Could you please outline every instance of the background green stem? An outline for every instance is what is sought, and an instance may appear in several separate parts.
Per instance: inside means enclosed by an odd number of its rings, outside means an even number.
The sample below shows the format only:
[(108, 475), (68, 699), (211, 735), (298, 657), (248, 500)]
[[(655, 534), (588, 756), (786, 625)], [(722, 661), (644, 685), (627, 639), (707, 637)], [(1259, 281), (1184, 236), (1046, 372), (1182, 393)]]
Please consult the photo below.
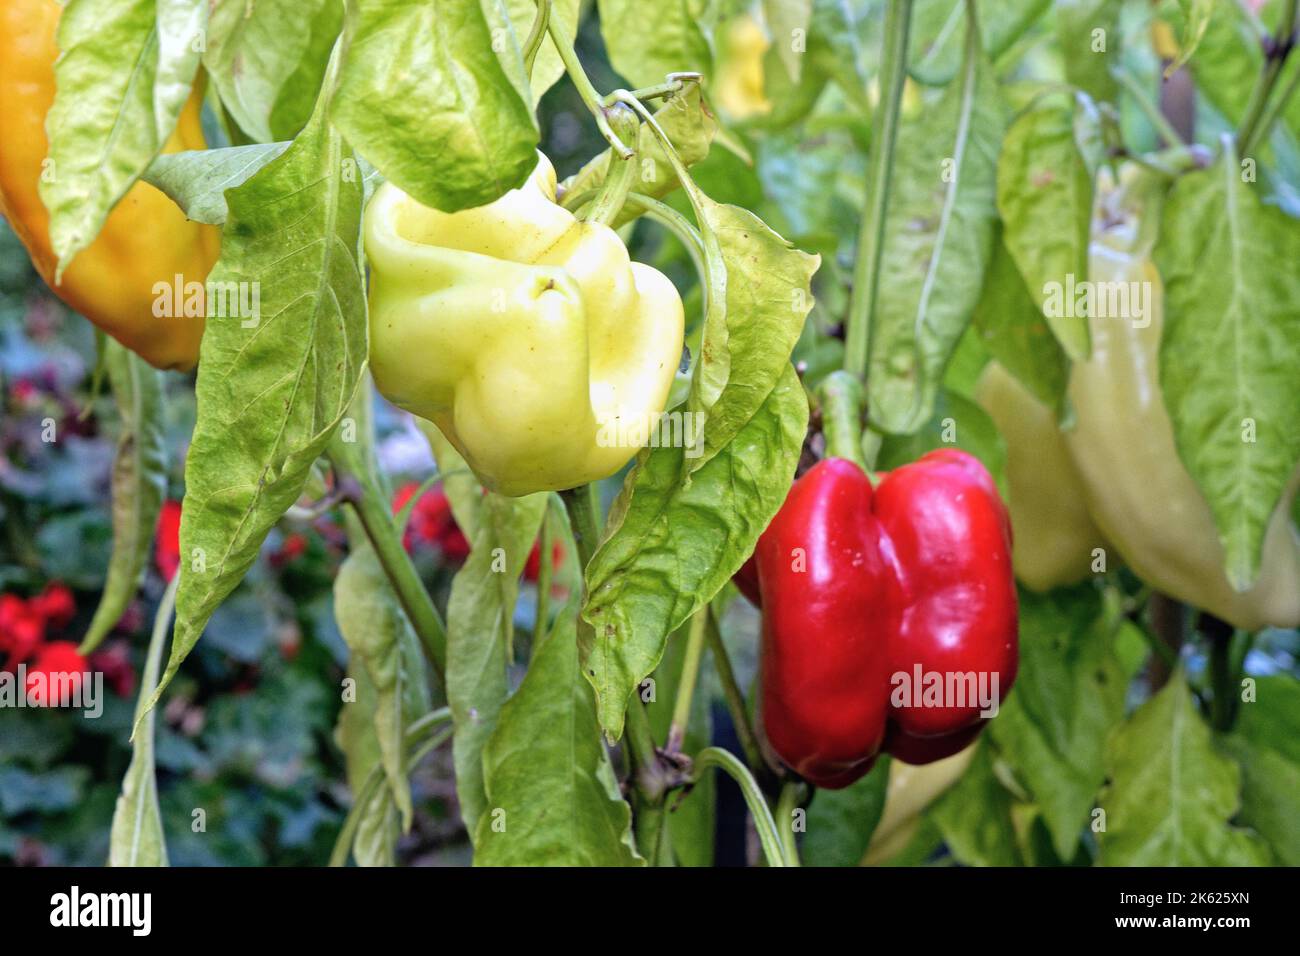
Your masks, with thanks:
[(875, 311), (889, 191), (901, 104), (905, 81), (912, 0), (892, 0), (886, 7), (882, 58), (880, 70), (881, 98), (874, 117), (866, 189), (866, 205), (860, 227), (846, 331), (845, 368), (860, 380), (865, 380), (869, 359), (870, 327)]
[(739, 786), (755, 823), (764, 854), (769, 866), (780, 867), (787, 865), (777, 827), (756, 781), (743, 762), (726, 750), (716, 747), (709, 747), (699, 752), (694, 761), (694, 775), (697, 780), (708, 769), (715, 767), (729, 774)]

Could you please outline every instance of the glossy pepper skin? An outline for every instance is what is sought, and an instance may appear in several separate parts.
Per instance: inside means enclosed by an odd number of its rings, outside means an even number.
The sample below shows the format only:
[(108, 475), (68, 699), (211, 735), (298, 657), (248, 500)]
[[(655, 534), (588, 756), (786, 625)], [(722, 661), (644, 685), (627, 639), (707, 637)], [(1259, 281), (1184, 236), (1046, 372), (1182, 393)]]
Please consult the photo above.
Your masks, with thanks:
[(1112, 215), (1109, 227), (1096, 233), (1090, 250), (1090, 280), (1104, 282), (1146, 282), (1151, 290), (1149, 323), (1120, 318), (1091, 318), (1092, 355), (1073, 367), (1068, 391), (1076, 413), (1076, 425), (1063, 434), (1082, 481), (1091, 515), (1134, 573), (1153, 588), (1209, 612), (1237, 627), (1253, 631), (1265, 626), (1292, 627), (1300, 625), (1300, 541), (1290, 517), (1300, 471), (1293, 478), (1271, 518), (1264, 538), (1259, 575), (1252, 589), (1239, 593), (1230, 586), (1224, 568), (1224, 554), (1209, 505), (1178, 456), (1171, 422), (1158, 381), (1159, 346), (1163, 319), (1161, 278), (1140, 245), (1133, 222)]
[(1109, 544), (1089, 513), (1085, 489), (1056, 421), (1056, 415), (995, 360), (986, 366), (976, 386), (975, 398), (993, 420), (1005, 442), (1009, 508), (1014, 538), (1013, 561), (1016, 577), (1029, 589), (1041, 592), (1083, 581), (1093, 573), (1094, 549), (1110, 550)]
[(614, 474), (637, 450), (636, 428), (617, 428), (618, 424), (652, 423), (663, 410), (682, 353), (684, 316), (679, 292), (660, 271), (633, 261), (616, 233), (602, 224), (581, 222), (556, 203), (556, 178), (550, 162), (539, 154), (539, 165), (525, 184), (487, 205), (448, 214), (422, 206), (391, 183), (381, 186), (365, 210), (365, 251), (370, 263), (370, 364), (379, 390), (393, 403), (435, 423), (489, 489), (512, 496), (573, 487)]
[(960, 751), (978, 734), (984, 722), (978, 701), (937, 700), (928, 706), (895, 706), (896, 675), (967, 673), (983, 674), (989, 688), (995, 674), (999, 701), (1010, 689), (1018, 664), (1017, 602), (1011, 562), (1011, 534), (1008, 517), (990, 476), (979, 462), (962, 451), (943, 449), (884, 475), (876, 488), (860, 467), (844, 459), (826, 458), (795, 482), (783, 507), (759, 539), (754, 562), (763, 613), (760, 708), (767, 741), (783, 762), (819, 787), (843, 788), (866, 773), (882, 749), (910, 763), (927, 763)]
[[(58, 297), (97, 326), (160, 369), (189, 369), (196, 363), (204, 324), (202, 317), (155, 317), (155, 283), (175, 284), (175, 275), (183, 275), (183, 283), (204, 281), (219, 254), (220, 228), (191, 222), (167, 196), (147, 183), (137, 182), (111, 211), (96, 239), (70, 262), (59, 285), (54, 284), (56, 261), (49, 239), (49, 216), (37, 190), (49, 146), (44, 123), (55, 96), (56, 31), (62, 7), (54, 0), (7, 0), (0, 8), (0, 199), (0, 210), (26, 247), (36, 269)], [(201, 96), (196, 88), (163, 152), (206, 148), (200, 124)]]

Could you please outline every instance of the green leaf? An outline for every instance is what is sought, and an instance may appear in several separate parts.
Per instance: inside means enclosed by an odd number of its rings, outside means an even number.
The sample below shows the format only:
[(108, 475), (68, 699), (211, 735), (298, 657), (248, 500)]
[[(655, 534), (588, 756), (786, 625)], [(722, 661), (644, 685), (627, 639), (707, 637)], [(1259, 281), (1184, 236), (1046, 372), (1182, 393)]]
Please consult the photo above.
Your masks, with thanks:
[(1238, 820), (1259, 832), (1282, 865), (1300, 866), (1300, 816), (1296, 812), (1296, 799), (1300, 789), (1300, 683), (1293, 677), (1278, 675), (1256, 678), (1256, 699), (1240, 703), (1240, 712), (1233, 733), (1223, 740), (1224, 747), (1237, 759), (1242, 771), (1242, 806)]
[(805, 865), (847, 867), (860, 865), (884, 810), (891, 762), (889, 757), (883, 756), (867, 775), (846, 788), (838, 790), (819, 790), (808, 810), (807, 831), (799, 848)]
[(193, 220), (212, 225), (224, 225), (228, 214), (225, 190), (237, 188), (269, 162), (279, 156), (290, 146), (289, 142), (274, 143), (162, 154), (155, 158), (141, 177), (166, 194)]
[(1184, 21), (1183, 32), (1179, 40), (1180, 50), (1178, 56), (1166, 67), (1165, 75), (1169, 76), (1192, 57), (1204, 37), (1215, 8), (1215, 0), (1178, 0), (1178, 6)]
[(1069, 377), (1069, 359), (1047, 325), (1037, 301), (1031, 296), (1013, 258), (1000, 238), (996, 243), (981, 295), (973, 316), (973, 323), (984, 346), (1020, 383), (1045, 405), (1055, 409), (1062, 403)]
[(310, 119), (331, 53), (343, 22), (343, 5), (331, 0), (259, 0), (254, 4), (243, 0), (220, 0), (213, 4), (207, 49), (203, 61), (224, 107), (243, 132), (261, 144), (292, 139)]
[[(538, 649), (517, 692), (503, 705), (495, 728), (481, 751), (487, 808), (478, 819), (475, 841), (475, 865), (624, 866), (645, 864), (634, 849), (630, 809), (623, 798), (601, 736), (591, 689), (579, 674), (576, 628), (579, 594), (577, 590)], [(577, 553), (571, 535), (565, 543), (569, 553)]]
[[(125, 0), (109, 5), (89, 0), (71, 0), (61, 14), (57, 33), (61, 55), (54, 66), (58, 90), (46, 120), (52, 176), (41, 176), (40, 196), (50, 214), (50, 242), (59, 257), (58, 276), (78, 252), (90, 245), (108, 214), (164, 146), (189, 95), (199, 58), (192, 43), (206, 25), (206, 7), (197, 3), (188, 11), (165, 7), (172, 15), (156, 18), (155, 0)], [(159, 21), (167, 30), (159, 35)]]
[(340, 631), (351, 652), (351, 672), (365, 668), (368, 688), (375, 695), (373, 720), (389, 791), (402, 816), (404, 829), (410, 827), (413, 811), (405, 764), (404, 735), (408, 723), (426, 713), (431, 705), (420, 644), (374, 551), (358, 527), (349, 530), (354, 550), (339, 568), (333, 587), (335, 613)]
[(634, 88), (647, 87), (663, 82), (670, 72), (697, 71), (708, 75), (712, 70), (712, 51), (702, 26), (703, 3), (698, 0), (665, 0), (653, 4), (638, 0), (598, 0), (601, 31), (612, 67)]
[(82, 643), (83, 654), (92, 651), (119, 621), (142, 582), (167, 484), (167, 453), (164, 439), (163, 374), (112, 339), (105, 336), (103, 353), (111, 387), (121, 416), (112, 476), (113, 551), (100, 601)]
[(1118, 86), (1111, 72), (1112, 67), (1119, 63), (1121, 33), (1119, 19), (1122, 5), (1121, 0), (1056, 0), (1054, 6), (1056, 18), (1056, 33), (1067, 80), (1097, 101), (1116, 102), (1118, 98)]
[(1238, 766), (1213, 748), (1210, 732), (1197, 711), (1182, 670), (1177, 671), (1162, 691), (1142, 705), (1118, 730), (1109, 744), (1107, 761), (1110, 784), (1103, 796), (1106, 830), (1100, 834), (1101, 864), (1111, 866), (1207, 866), (1262, 865), (1268, 861), (1267, 849), (1251, 834), (1226, 823), (1238, 810), (1241, 778)]
[(230, 215), (223, 232), (221, 255), (209, 279), (210, 295), (197, 382), (197, 420), (186, 462), (186, 490), (180, 536), (182, 557), (175, 638), (157, 699), (197, 641), (214, 609), (232, 592), (252, 564), (268, 531), (301, 494), (314, 462), (326, 446), (355, 395), (366, 360), (366, 313), (358, 257), (362, 184), (342, 173), (352, 154), (319, 112), (286, 152), (228, 195)]
[(513, 618), (520, 574), (539, 529), (546, 506), (546, 493), (511, 499), (491, 492), (483, 500), (468, 562), (454, 577), (447, 612), (447, 696), (455, 724), (453, 744), (457, 787), (462, 817), (470, 834), (477, 834), (479, 817), (490, 809), (484, 787), (483, 749), (492, 734), (508, 692), (506, 668), (510, 662), (513, 633)]
[[(936, 86), (945, 85), (959, 72), (962, 60), (962, 40), (965, 30), (967, 0), (919, 0), (914, 9), (910, 43), (909, 72), (920, 83)], [(1033, 26), (1052, 4), (1049, 0), (1000, 0), (979, 5), (979, 22), (982, 47), (990, 58), (996, 59)]]
[[(703, 103), (698, 84), (687, 83), (681, 92), (667, 97), (653, 116), (672, 144), (683, 164), (690, 167), (704, 160), (708, 155), (717, 127), (716, 119)], [(633, 191), (660, 199), (681, 185), (659, 140), (648, 124), (643, 123), (638, 134), (638, 175), (633, 184)], [(560, 194), (577, 196), (599, 187), (605, 181), (612, 151), (607, 148), (585, 164), (578, 172), (564, 181)], [(625, 206), (612, 224), (616, 228), (635, 218), (638, 213)]]
[(1227, 148), (1216, 166), (1181, 178), (1165, 202), (1156, 259), (1166, 287), (1160, 357), (1160, 378), (1180, 457), (1201, 489), (1212, 510), (1224, 549), (1227, 575), (1234, 588), (1245, 591), (1257, 578), (1265, 529), (1300, 458), (1300, 432), (1295, 423), (1295, 383), (1300, 377), (1300, 296), (1300, 222), (1261, 202), (1254, 186), (1243, 183), (1233, 151)]
[(1038, 803), (1058, 858), (1072, 859), (1105, 777), (1105, 746), (1109, 733), (1123, 718), (1127, 681), (1115, 653), (1112, 619), (1104, 613), (1099, 593), (1090, 584), (1040, 595), (1020, 590), (1020, 664), (1014, 688), (988, 729), (1001, 754)]
[[(481, 3), (438, 0), (422, 3), (384, 3), (371, 1), (357, 5), (340, 84), (331, 106), (331, 117), (354, 147), (367, 157), (387, 179), (425, 205), (448, 212), (486, 204), (522, 184), (535, 167), (538, 138), (518, 44), (501, 8), (492, 0)], [(498, 41), (509, 45), (500, 53), (494, 51)]]
[(792, 82), (799, 83), (804, 58), (796, 44), (796, 38), (806, 39), (814, 7), (813, 0), (763, 0), (764, 17), (772, 37), (772, 45)]
[(995, 80), (979, 48), (969, 48), (963, 70), (936, 104), (900, 126), (885, 227), (880, 287), (873, 319), (868, 387), (870, 417), (883, 431), (912, 433), (930, 417), (945, 365), (967, 325), (976, 304), (995, 237), (995, 165), (1004, 127), (1003, 107)]
[(718, 204), (700, 194), (697, 198), (709, 263), (708, 303), (699, 358), (696, 363), (686, 412), (703, 423), (702, 454), (687, 456), (684, 466), (690, 474), (698, 471), (726, 446), (754, 415), (789, 367), (789, 358), (813, 304), (810, 282), (820, 263), (820, 257), (797, 250), (750, 211), (737, 206)]
[(940, 393), (931, 418), (914, 435), (886, 436), (881, 446), (877, 463), (878, 470), (887, 471), (915, 461), (929, 451), (947, 447), (956, 447), (978, 458), (993, 477), (1004, 500), (1009, 497), (1006, 478), (1006, 454), (1005, 443), (989, 415), (975, 402), (956, 392), (945, 389)]
[(785, 499), (799, 456), (807, 424), (807, 399), (792, 366), (788, 368), (763, 405), (730, 444), (683, 484), (684, 449), (673, 446), (642, 450), (608, 516), (606, 537), (585, 571), (588, 596), (583, 615), (593, 628), (593, 646), (582, 648), (584, 674), (595, 688), (601, 725), (614, 740), (622, 734), (625, 707), (634, 688), (656, 668), (669, 635), (717, 593), (752, 552), (755, 542)]
[(135, 713), (136, 721), (142, 723), (133, 740), (132, 755), (114, 810), (110, 833), (109, 865), (114, 867), (139, 866), (167, 866), (168, 862), (157, 789), (154, 755), (155, 717), (148, 702), (157, 684), (163, 651), (174, 606), (177, 583), (175, 578), (166, 592), (158, 610), (150, 642)]
[(993, 750), (986, 739), (979, 743), (968, 769), (955, 786), (937, 800), (926, 816), (940, 831), (954, 857), (964, 864), (974, 866), (1014, 866), (1023, 864), (1012, 817), (1013, 803), (1011, 795), (997, 778)]
[[(352, 811), (361, 813), (349, 848), (358, 866), (368, 867), (393, 866), (396, 862), (396, 846), (400, 832), (400, 819), (396, 801), (386, 776), (367, 793), (367, 782), (382, 760), (382, 750), (377, 730), (378, 695), (365, 669), (359, 668), (350, 676), (355, 682), (355, 700), (343, 702), (335, 730), (335, 740), (345, 756), (345, 770), (349, 788), (355, 800), (365, 800), (365, 806)], [(346, 862), (346, 850), (342, 850), (340, 865)]]
[(1076, 109), (1073, 100), (1055, 96), (1041, 100), (1015, 120), (1004, 137), (997, 175), (997, 204), (1004, 223), (1003, 240), (1025, 281), (1025, 285), (1068, 356), (1081, 359), (1090, 353), (1086, 315), (1055, 315), (1047, 306), (1049, 285), (1065, 289), (1069, 275), (1081, 282), (1088, 274), (1088, 244), (1093, 192), (1092, 174), (1075, 138)]

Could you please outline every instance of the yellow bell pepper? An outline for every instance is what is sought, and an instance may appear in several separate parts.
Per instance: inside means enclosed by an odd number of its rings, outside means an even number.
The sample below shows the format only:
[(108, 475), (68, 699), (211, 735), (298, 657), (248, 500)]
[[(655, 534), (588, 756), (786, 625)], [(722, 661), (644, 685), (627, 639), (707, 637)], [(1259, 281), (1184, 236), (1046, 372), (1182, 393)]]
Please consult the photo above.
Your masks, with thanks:
[[(68, 264), (58, 285), (54, 285), (56, 258), (49, 241), (49, 216), (37, 190), (49, 146), (44, 123), (55, 96), (56, 31), (62, 7), (54, 0), (7, 0), (0, 8), (0, 179), (0, 210), (26, 247), (37, 270), (58, 297), (97, 326), (159, 368), (190, 369), (196, 362), (204, 324), (202, 317), (154, 316), (155, 284), (173, 285), (178, 274), (184, 283), (204, 281), (219, 254), (220, 228), (192, 222), (165, 194), (145, 182), (137, 182), (110, 212), (97, 238)], [(206, 148), (200, 124), (201, 94), (197, 87), (181, 114), (164, 152)]]
[(1163, 297), (1160, 277), (1130, 221), (1118, 221), (1095, 234), (1090, 250), (1090, 280), (1097, 283), (1149, 283), (1149, 310), (1142, 317), (1091, 317), (1092, 355), (1073, 366), (1068, 390), (1078, 421), (1064, 436), (1082, 481), (1091, 515), (1131, 569), (1151, 587), (1249, 631), (1268, 625), (1288, 627), (1300, 626), (1300, 540), (1291, 521), (1291, 504), (1300, 474), (1293, 480), (1271, 518), (1265, 536), (1259, 576), (1250, 591), (1236, 592), (1229, 583), (1224, 568), (1224, 553), (1209, 505), (1178, 456), (1171, 422), (1159, 384), (1159, 349), (1163, 318)]
[(378, 388), (393, 403), (435, 423), (488, 488), (512, 496), (573, 487), (614, 474), (646, 441), (662, 412), (682, 354), (684, 315), (679, 292), (661, 272), (631, 260), (619, 236), (604, 224), (580, 221), (556, 203), (556, 177), (551, 163), (540, 153), (538, 166), (524, 185), (481, 207), (446, 213), (422, 205), (389, 182), (379, 188), (367, 207), (364, 225), (365, 251), (370, 264), (370, 364)]
[(995, 423), (1006, 444), (1006, 474), (1010, 493), (1009, 508), (1013, 529), (1013, 565), (1018, 579), (1029, 589), (1041, 592), (1082, 581), (1092, 573), (1095, 548), (1109, 549), (1106, 541), (1087, 510), (1084, 487), (1051, 411), (995, 361), (988, 364), (976, 386), (975, 398)]

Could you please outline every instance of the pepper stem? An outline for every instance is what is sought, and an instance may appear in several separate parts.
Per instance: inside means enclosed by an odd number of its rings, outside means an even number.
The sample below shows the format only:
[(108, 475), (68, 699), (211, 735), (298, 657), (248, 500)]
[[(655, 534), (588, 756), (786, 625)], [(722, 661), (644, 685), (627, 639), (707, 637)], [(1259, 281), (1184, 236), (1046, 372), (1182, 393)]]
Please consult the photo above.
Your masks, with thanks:
[[(605, 178), (598, 190), (594, 202), (584, 217), (585, 221), (611, 225), (621, 211), (631, 190), (637, 168), (635, 151), (631, 151), (625, 158), (611, 151), (609, 158)], [(637, 144), (640, 124), (635, 113), (623, 103), (617, 103), (605, 110), (611, 128), (619, 138), (625, 142)]]
[(819, 389), (822, 406), (822, 418), (828, 456), (841, 458), (852, 462), (865, 471), (866, 467), (861, 445), (862, 437), (861, 419), (862, 401), (862, 387), (860, 381), (848, 371), (839, 370), (828, 375)]

